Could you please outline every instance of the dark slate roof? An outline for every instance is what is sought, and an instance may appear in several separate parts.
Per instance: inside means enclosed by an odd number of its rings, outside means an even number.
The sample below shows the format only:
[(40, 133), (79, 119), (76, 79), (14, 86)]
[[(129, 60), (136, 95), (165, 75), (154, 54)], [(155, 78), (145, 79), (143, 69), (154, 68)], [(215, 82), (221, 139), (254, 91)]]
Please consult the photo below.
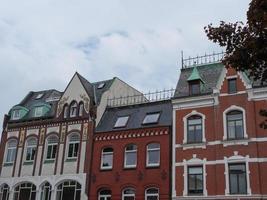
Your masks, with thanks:
[[(96, 128), (96, 132), (106, 132), (122, 130), (126, 130), (142, 128), (150, 127), (165, 126), (171, 126), (172, 122), (172, 107), (171, 102), (170, 100), (166, 100), (164, 101), (154, 102), (134, 105), (128, 106), (109, 108), (107, 108), (98, 125)], [(147, 113), (153, 113), (156, 112), (160, 112), (161, 114), (158, 122), (159, 123), (153, 124), (142, 125), (143, 120), (145, 117)], [(118, 117), (120, 117), (121, 116), (129, 116), (129, 119), (127, 123), (126, 127), (120, 128), (114, 128), (114, 126), (116, 122)]]
[[(100, 102), (102, 95), (105, 91), (109, 90), (109, 88), (110, 88), (112, 84), (115, 79), (115, 78), (107, 80), (106, 80), (92, 83), (94, 88), (95, 94), (95, 98), (97, 106)], [(103, 88), (98, 88), (99, 85), (103, 83), (104, 84)]]
[[(207, 94), (209, 94), (213, 92), (213, 88), (215, 88), (224, 67), (224, 65), (220, 63), (213, 63), (215, 64), (204, 65), (198, 66), (196, 67), (198, 71), (200, 76), (204, 83), (201, 92), (202, 95)], [(179, 80), (177, 84), (175, 93), (174, 98), (186, 97), (189, 96), (189, 85), (187, 80), (190, 76), (194, 68), (192, 67), (190, 68), (181, 69), (181, 72)]]
[[(34, 92), (32, 91), (28, 93), (28, 95), (17, 105), (13, 107), (20, 106), (27, 108), (30, 111), (21, 119), (18, 120), (20, 121), (24, 121), (34, 119), (34, 107), (43, 104), (41, 105), (45, 104), (51, 106), (51, 109), (43, 116), (40, 118), (49, 118), (54, 116), (55, 115), (58, 101), (62, 94), (62, 93), (56, 90), (52, 89), (50, 90), (38, 91)], [(43, 96), (41, 98), (37, 99), (36, 98), (39, 94), (43, 94)]]

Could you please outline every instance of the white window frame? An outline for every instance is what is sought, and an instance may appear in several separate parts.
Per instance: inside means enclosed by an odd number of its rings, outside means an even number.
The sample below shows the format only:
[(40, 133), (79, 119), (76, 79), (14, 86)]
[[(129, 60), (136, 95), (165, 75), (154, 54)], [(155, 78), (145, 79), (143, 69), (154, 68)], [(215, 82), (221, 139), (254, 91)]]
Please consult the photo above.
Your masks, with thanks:
[[(14, 163), (16, 159), (17, 147), (17, 140), (13, 139), (11, 139), (7, 141), (6, 146), (4, 163), (7, 164), (12, 164)], [(8, 153), (10, 149), (12, 151), (11, 155), (15, 154), (14, 156), (14, 160), (12, 161), (7, 161), (8, 157)], [(16, 146), (14, 147), (9, 147), (9, 144), (12, 142), (16, 142)]]
[[(147, 144), (146, 149), (146, 166), (149, 167), (156, 167), (160, 166), (161, 156), (161, 149), (160, 145), (161, 147), (160, 143), (154, 142)], [(149, 152), (151, 151), (159, 151), (159, 162), (157, 163), (149, 163)], [(158, 144), (159, 146), (158, 148), (148, 149), (148, 146), (151, 144)]]
[[(53, 151), (53, 146), (57, 146), (56, 148), (57, 150), (56, 149), (56, 154), (59, 152), (57, 152), (58, 150), (58, 137), (54, 135), (49, 136), (46, 140), (46, 150), (45, 159), (46, 161), (51, 160), (52, 161), (56, 159), (56, 156), (55, 157), (55, 158), (47, 158), (48, 154), (48, 150), (49, 146), (52, 146), (52, 149)], [(52, 137), (56, 137), (57, 138), (57, 142), (49, 143), (49, 139)], [(51, 155), (52, 153), (52, 152), (51, 150)]]
[[(70, 111), (69, 109), (70, 117), (77, 117), (78, 113), (78, 106), (77, 102), (73, 102), (70, 106)], [(72, 109), (73, 109), (76, 108), (76, 110), (75, 114), (72, 114)]]
[(69, 109), (68, 105), (65, 105), (63, 109), (63, 117), (64, 119), (68, 118), (68, 109)]
[[(80, 135), (76, 133), (75, 133), (73, 134), (72, 134), (68, 136), (68, 144), (67, 142), (68, 146), (67, 151), (66, 150), (67, 156), (66, 155), (67, 159), (77, 159), (79, 155), (79, 149), (81, 144), (80, 143)], [(69, 152), (70, 146), (72, 143), (74, 146), (75, 147), (75, 144), (78, 144), (78, 149), (77, 156), (74, 156), (74, 154), (75, 148), (73, 148), (72, 155), (73, 156), (69, 156)], [(79, 136), (79, 140), (72, 141), (70, 140), (72, 135), (76, 135)]]
[(223, 140), (227, 140), (228, 139), (227, 128), (228, 128), (227, 125), (227, 113), (228, 113), (235, 110), (240, 111), (242, 112), (243, 118), (244, 139), (247, 139), (248, 138), (246, 124), (246, 113), (244, 108), (234, 105), (231, 106), (225, 110), (224, 109), (223, 116), (223, 121), (224, 131)]
[[(234, 156), (228, 157), (230, 158), (224, 157), (225, 171), (225, 191), (225, 195), (228, 196), (248, 196), (252, 194), (251, 191), (250, 182), (250, 178), (249, 161), (249, 155), (248, 155), (245, 157), (240, 155), (239, 156), (237, 151), (235, 151), (234, 154)], [(238, 163), (242, 163), (246, 165), (246, 172), (247, 190), (247, 194), (230, 194), (230, 188), (229, 171), (229, 164), (240, 164)]]
[(21, 118), (21, 110), (19, 109), (14, 109), (12, 112), (12, 120), (17, 120)]
[[(124, 200), (125, 197), (134, 197), (135, 200), (136, 198), (136, 190), (135, 189), (131, 187), (126, 187), (128, 188), (123, 189), (122, 194), (122, 200)], [(124, 191), (129, 189), (134, 190), (134, 194), (124, 194)]]
[(102, 199), (100, 198), (105, 198), (103, 199), (107, 200), (107, 198), (111, 198), (113, 196), (110, 194), (106, 194), (102, 195), (100, 194), (101, 192), (106, 190), (111, 192), (111, 190), (107, 189), (103, 189), (99, 191), (98, 194), (98, 200)]
[[(129, 120), (129, 115), (125, 115), (127, 116), (121, 116), (117, 117), (117, 119), (114, 125), (114, 128), (121, 128), (126, 126)], [(126, 121), (124, 125), (120, 125), (118, 124), (120, 119), (126, 119)]]
[[(109, 170), (113, 168), (113, 164), (114, 154), (114, 149), (110, 147), (106, 147), (106, 148), (103, 148), (101, 154), (101, 168), (100, 166), (101, 170)], [(103, 166), (103, 159), (104, 155), (112, 155), (112, 162), (111, 166)], [(109, 148), (113, 149), (112, 150), (112, 152), (104, 152), (105, 149), (106, 149)]]
[[(158, 200), (159, 200), (159, 193), (160, 193), (158, 188), (154, 187), (149, 187), (151, 188), (147, 188), (145, 191), (145, 200), (147, 200), (149, 196), (150, 197), (155, 197), (156, 195), (157, 199)], [(147, 194), (147, 191), (151, 189), (155, 189), (159, 192), (156, 194)]]
[(37, 106), (36, 108), (35, 106), (34, 112), (35, 110), (34, 115), (36, 117), (41, 117), (43, 114), (43, 106)]
[(184, 135), (183, 144), (194, 145), (197, 143), (188, 144), (187, 141), (187, 134), (188, 118), (192, 116), (197, 115), (201, 117), (202, 119), (202, 141), (203, 143), (206, 142), (205, 129), (205, 123), (206, 117), (205, 115), (201, 113), (196, 111), (197, 110), (193, 110), (192, 112), (183, 117), (184, 129)]
[(79, 105), (79, 109), (78, 113), (79, 111), (78, 116), (83, 116), (84, 110), (84, 104), (82, 101)]
[[(183, 173), (184, 179), (184, 185), (183, 196), (198, 197), (202, 196), (206, 196), (208, 195), (206, 183), (206, 175), (207, 177), (206, 168), (206, 164), (207, 160), (205, 157), (203, 160), (196, 158), (196, 156), (197, 155), (193, 154), (193, 158), (189, 160), (185, 160), (183, 161), (184, 171), (184, 175)], [(194, 195), (188, 194), (188, 167), (192, 167), (197, 166), (202, 166), (203, 168), (203, 195)]]
[[(34, 162), (35, 158), (36, 160), (37, 152), (37, 142), (36, 138), (29, 138), (29, 140), (28, 138), (26, 142), (25, 155), (25, 162)], [(31, 149), (31, 156), (29, 157), (32, 157), (33, 149), (35, 149), (35, 153), (34, 158), (33, 160), (27, 160), (27, 155), (28, 149)], [(28, 141), (30, 140), (33, 139), (35, 140), (35, 144), (29, 145), (28, 146)]]
[[(137, 145), (133, 144), (130, 144), (125, 147), (124, 156), (124, 168), (136, 168), (137, 164)], [(127, 153), (135, 153), (135, 164), (133, 165), (127, 165)], [(136, 147), (136, 149), (132, 150), (127, 150), (127, 147), (130, 146), (132, 145)]]

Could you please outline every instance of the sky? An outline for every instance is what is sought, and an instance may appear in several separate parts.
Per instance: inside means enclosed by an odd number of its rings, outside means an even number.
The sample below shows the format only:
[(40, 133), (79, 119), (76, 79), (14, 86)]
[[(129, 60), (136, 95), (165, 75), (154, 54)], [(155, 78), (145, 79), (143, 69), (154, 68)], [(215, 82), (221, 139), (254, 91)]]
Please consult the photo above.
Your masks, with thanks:
[(21, 101), (28, 92), (49, 89), (64, 90), (71, 78), (76, 71), (92, 82), (118, 77), (143, 92), (174, 88), (178, 80), (181, 66), (181, 50), (185, 57), (223, 51), (220, 47), (207, 39), (203, 27), (211, 23), (217, 25), (222, 20), (231, 22), (240, 21), (246, 22), (246, 13), (250, 0), (244, 0), (104, 0), (30, 0), (24, 1), (18, 0), (0, 1), (0, 117), (1, 125), (4, 114)]

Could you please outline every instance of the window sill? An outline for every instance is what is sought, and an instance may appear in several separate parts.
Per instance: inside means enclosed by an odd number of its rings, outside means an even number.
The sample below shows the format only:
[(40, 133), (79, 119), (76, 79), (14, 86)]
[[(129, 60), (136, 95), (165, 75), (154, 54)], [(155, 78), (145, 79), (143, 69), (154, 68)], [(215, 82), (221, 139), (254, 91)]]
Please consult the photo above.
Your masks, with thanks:
[(33, 165), (34, 162), (32, 161), (24, 161), (23, 165)]
[(160, 165), (146, 165), (146, 169), (156, 169), (160, 168)]
[(224, 147), (228, 146), (237, 145), (248, 145), (249, 139), (247, 138), (244, 138), (240, 139), (231, 139), (223, 140), (222, 142)]
[(45, 159), (44, 164), (50, 164), (55, 162), (55, 160), (46, 160)]
[(100, 168), (100, 171), (112, 171), (112, 168)]
[(67, 162), (76, 162), (77, 160), (77, 158), (68, 158), (64, 161)]
[(7, 167), (13, 166), (13, 163), (3, 163), (5, 164), (2, 166)]
[(130, 166), (126, 167), (128, 166), (124, 166), (123, 170), (136, 170), (137, 167), (135, 166)]
[(206, 142), (201, 142), (197, 143), (185, 143), (182, 145), (183, 149), (183, 150), (190, 149), (194, 149), (199, 148), (206, 149)]

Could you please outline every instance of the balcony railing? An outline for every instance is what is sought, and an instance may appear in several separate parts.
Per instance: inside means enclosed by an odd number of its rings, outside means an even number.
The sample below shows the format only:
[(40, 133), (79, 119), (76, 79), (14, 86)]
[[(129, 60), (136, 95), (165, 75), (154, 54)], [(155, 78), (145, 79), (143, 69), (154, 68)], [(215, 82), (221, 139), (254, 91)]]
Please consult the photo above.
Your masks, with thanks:
[(131, 105), (147, 103), (155, 102), (159, 101), (168, 100), (172, 98), (174, 94), (175, 90), (176, 89), (169, 89), (167, 90), (163, 89), (165, 90), (153, 92), (149, 92), (145, 94), (135, 95), (122, 97), (116, 98), (112, 98), (108, 99), (107, 104), (110, 107), (117, 107)]

